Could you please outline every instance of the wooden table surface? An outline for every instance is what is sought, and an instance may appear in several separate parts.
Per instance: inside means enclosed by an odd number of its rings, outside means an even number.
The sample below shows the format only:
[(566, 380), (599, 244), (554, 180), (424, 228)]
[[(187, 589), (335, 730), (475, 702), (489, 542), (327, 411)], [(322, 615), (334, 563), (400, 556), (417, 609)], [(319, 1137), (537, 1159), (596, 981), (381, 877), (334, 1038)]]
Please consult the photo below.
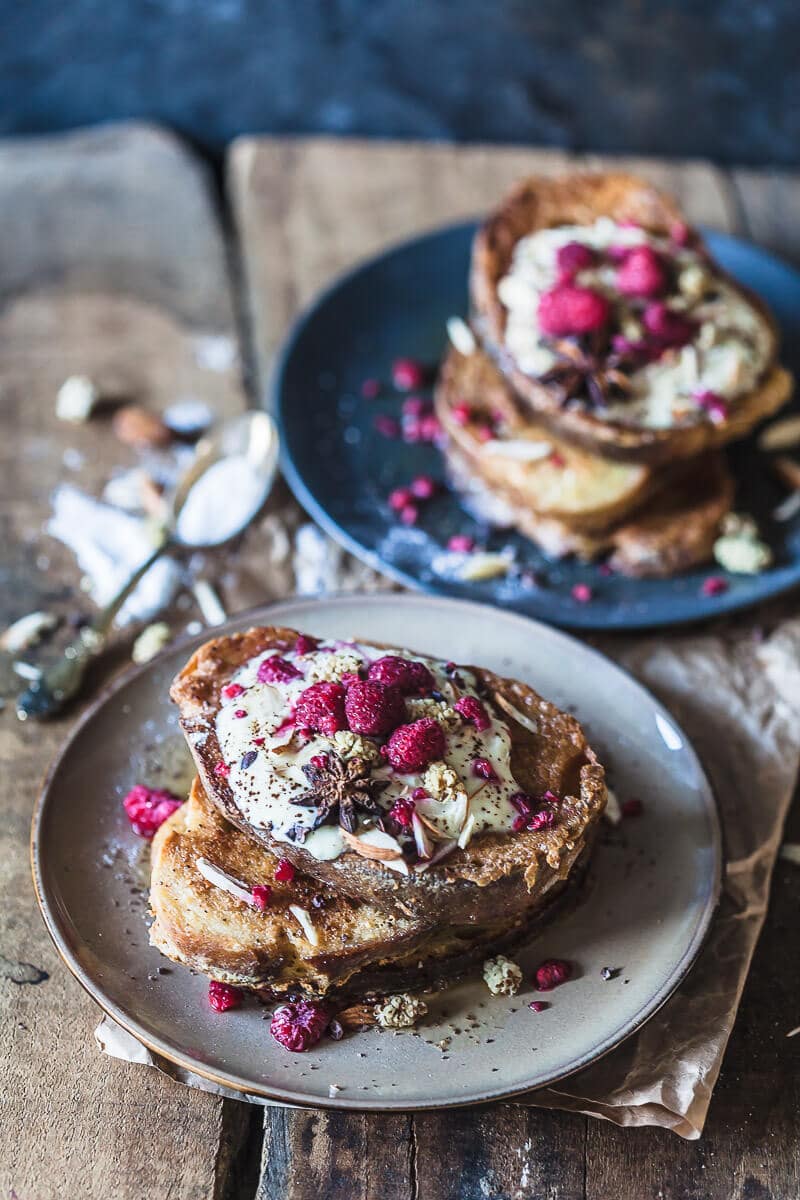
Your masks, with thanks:
[[(223, 197), (200, 162), (171, 135), (134, 124), (58, 138), (0, 144), (0, 390), (3, 407), (0, 483), (3, 552), (0, 627), (34, 608), (83, 609), (73, 557), (42, 533), (52, 488), (72, 474), (75, 448), (85, 459), (79, 486), (97, 486), (122, 456), (102, 424), (68, 433), (53, 417), (55, 391), (66, 376), (81, 371), (129, 388), (159, 407), (184, 391), (209, 396), (222, 411), (236, 412), (249, 398), (235, 366), (211, 373), (197, 360), (197, 336), (238, 337), (251, 401), (264, 390), (274, 350), (294, 313), (338, 270), (389, 242), (449, 219), (478, 213), (514, 178), (531, 170), (558, 170), (571, 160), (559, 152), (314, 140), (243, 139), (231, 148)], [(701, 1142), (688, 1143), (658, 1129), (623, 1130), (582, 1116), (503, 1104), (436, 1114), (371, 1116), (252, 1107), (182, 1087), (149, 1070), (100, 1056), (91, 1037), (98, 1012), (57, 958), (39, 917), (29, 879), (27, 844), (31, 810), (42, 774), (75, 715), (46, 726), (17, 723), (10, 705), (0, 717), (7, 817), (0, 835), (0, 1058), (0, 1198), (234, 1200), (356, 1199), (653, 1200), (795, 1200), (800, 1193), (797, 1156), (800, 1096), (784, 1033), (799, 1022), (800, 966), (795, 952), (800, 869), (778, 863), (769, 913)], [(744, 235), (800, 262), (800, 177), (716, 169), (705, 163), (629, 163), (676, 192), (694, 220)]]

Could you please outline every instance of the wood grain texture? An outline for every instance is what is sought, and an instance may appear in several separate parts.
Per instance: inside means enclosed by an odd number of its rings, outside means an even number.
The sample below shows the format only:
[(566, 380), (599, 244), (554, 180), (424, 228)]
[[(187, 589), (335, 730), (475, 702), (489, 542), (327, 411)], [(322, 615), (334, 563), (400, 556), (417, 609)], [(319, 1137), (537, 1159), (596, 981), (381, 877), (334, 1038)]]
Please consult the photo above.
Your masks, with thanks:
[[(149, 405), (160, 408), (185, 393), (204, 395), (224, 411), (239, 411), (244, 401), (235, 372), (211, 373), (198, 365), (194, 338), (201, 334), (235, 336), (224, 248), (207, 174), (174, 138), (146, 127), (129, 126), (59, 138), (0, 144), (0, 386), (4, 421), (0, 450), (0, 507), (4, 553), (0, 594), (0, 626), (39, 607), (73, 613), (82, 604), (78, 572), (70, 554), (42, 534), (51, 489), (69, 477), (91, 491), (128, 460), (104, 419), (79, 428), (66, 427), (54, 417), (55, 391), (69, 374), (82, 372), (109, 386), (118, 384)], [(139, 1200), (145, 1196), (201, 1200), (224, 1194), (225, 1180), (244, 1137), (231, 1104), (171, 1082), (153, 1072), (101, 1057), (91, 1037), (99, 1012), (57, 958), (36, 907), (28, 868), (30, 811), (43, 774), (72, 717), (44, 726), (18, 723), (10, 704), (0, 716), (0, 758), (6, 783), (0, 843), (0, 1053), (2, 1084), (0, 1091), (0, 1195), (32, 1200), (82, 1196), (94, 1200)], [(67, 448), (84, 461), (78, 477), (62, 458)]]
[[(506, 1105), (412, 1116), (407, 1129), (381, 1116), (320, 1115), (267, 1109), (261, 1199), (316, 1197), (327, 1183), (330, 1195), (371, 1196), (364, 1182), (388, 1138), (394, 1145), (394, 1164), (412, 1164), (408, 1176), (394, 1174), (381, 1194), (388, 1197), (586, 1200), (730, 1200), (788, 1200), (798, 1194), (795, 1148), (798, 1140), (796, 1046), (785, 1039), (800, 987), (800, 964), (787, 962), (783, 948), (800, 895), (800, 872), (784, 864), (778, 868), (772, 907), (701, 1143), (686, 1143), (659, 1129), (621, 1129), (576, 1115)], [(389, 243), (450, 220), (472, 216), (492, 203), (503, 189), (525, 172), (555, 172), (578, 162), (594, 167), (612, 163), (642, 173), (676, 194), (693, 221), (790, 248), (796, 233), (788, 217), (793, 199), (769, 200), (770, 190), (780, 186), (750, 173), (737, 173), (736, 180), (707, 164), (569, 157), (558, 152), (508, 148), (429, 146), (320, 139), (294, 140), (244, 138), (233, 145), (228, 164), (229, 192), (239, 234), (251, 338), (262, 391), (266, 386), (275, 350), (295, 313), (337, 273)], [(774, 961), (785, 964), (776, 984)]]

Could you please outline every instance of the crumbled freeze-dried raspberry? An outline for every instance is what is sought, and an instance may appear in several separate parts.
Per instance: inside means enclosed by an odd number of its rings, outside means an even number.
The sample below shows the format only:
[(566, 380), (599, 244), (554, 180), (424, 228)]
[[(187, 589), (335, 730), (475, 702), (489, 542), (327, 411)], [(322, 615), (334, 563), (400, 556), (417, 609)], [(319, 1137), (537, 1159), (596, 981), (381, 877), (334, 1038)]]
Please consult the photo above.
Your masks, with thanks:
[(533, 798), (527, 794), (522, 792), (518, 792), (513, 794), (509, 797), (509, 801), (519, 814), (528, 819), (534, 810), (535, 802)]
[(296, 726), (331, 736), (339, 731), (347, 728), (344, 704), (345, 690), (340, 684), (328, 681), (320, 681), (305, 689), (298, 698), (294, 714)]
[(426, 500), (432, 498), (436, 492), (437, 488), (436, 482), (430, 476), (422, 475), (414, 478), (411, 483), (410, 490), (413, 496), (419, 500)]
[(566, 458), (558, 451), (554, 449), (549, 456), (548, 460), (552, 466), (558, 469), (563, 469), (566, 465)]
[(534, 814), (530, 819), (527, 825), (528, 829), (534, 831), (544, 828), (550, 828), (555, 822), (556, 818), (554, 813), (550, 810), (543, 810)]
[(473, 696), (463, 696), (455, 703), (455, 708), (466, 722), (472, 724), (479, 731), (484, 731), (490, 728), (491, 720), (482, 702)]
[(708, 414), (712, 421), (716, 423), (721, 423), (728, 419), (730, 412), (730, 404), (725, 398), (710, 390), (702, 390), (693, 394), (693, 398), (699, 407)]
[(712, 597), (720, 595), (726, 592), (729, 587), (728, 581), (724, 577), (718, 576), (710, 576), (705, 579), (701, 587), (701, 593), (706, 596)]
[(490, 425), (486, 424), (482, 424), (475, 427), (475, 438), (482, 443), (486, 443), (490, 441), (494, 440), (494, 432)]
[(456, 424), (463, 427), (469, 424), (472, 420), (474, 411), (471, 405), (464, 401), (458, 401), (453, 407), (451, 411), (451, 415)]
[(428, 791), (422, 787), (415, 787), (411, 793), (411, 797), (415, 802), (418, 801), (430, 798)]
[(689, 225), (684, 222), (677, 221), (673, 223), (670, 228), (670, 237), (674, 244), (681, 247), (685, 247), (690, 245), (694, 239), (693, 231)]
[(652, 247), (645, 245), (632, 248), (624, 259), (617, 272), (616, 283), (619, 291), (628, 296), (648, 298), (662, 294), (668, 286), (668, 276), (661, 259)]
[(242, 719), (248, 716), (247, 710), (241, 709), (236, 709), (233, 714), (235, 719)]
[(320, 644), (319, 640), (309, 635), (299, 634), (295, 644), (295, 652), (300, 656), (309, 654), (316, 650)]
[(257, 673), (258, 681), (262, 683), (286, 683), (293, 679), (302, 677), (302, 672), (292, 663), (278, 655), (273, 655), (263, 660), (259, 666)]
[(571, 979), (573, 972), (572, 964), (564, 960), (550, 959), (542, 962), (536, 970), (534, 982), (536, 989), (540, 991), (549, 991)]
[(389, 507), (396, 512), (400, 512), (404, 507), (413, 502), (414, 497), (410, 489), (406, 487), (401, 487), (393, 490), (389, 493), (388, 500)]
[(432, 413), (416, 418), (409, 418), (404, 420), (402, 432), (405, 441), (412, 444), (421, 443), (434, 443), (441, 437), (442, 429), (437, 417)]
[(221, 692), (222, 697), (226, 699), (234, 699), (244, 693), (245, 689), (240, 683), (231, 683), (222, 687)]
[(596, 255), (592, 248), (582, 243), (573, 241), (558, 248), (556, 255), (556, 265), (560, 276), (564, 279), (570, 279), (579, 271), (591, 268), (596, 260)]
[(239, 1008), (243, 1002), (244, 994), (241, 988), (222, 982), (211, 980), (208, 989), (208, 1000), (211, 1007), (216, 1011), (221, 1013)]
[(485, 758), (478, 758), (473, 760), (472, 765), (472, 774), (488, 781), (496, 781), (498, 777), (491, 763)]
[(379, 414), (374, 417), (373, 426), (377, 433), (390, 440), (394, 440), (400, 437), (401, 429), (399, 422), (394, 418), (386, 414)]
[(379, 394), (381, 390), (381, 384), (379, 380), (375, 378), (367, 378), (361, 383), (360, 391), (363, 398), (368, 399), (375, 399)]
[(251, 890), (252, 902), (254, 907), (261, 911), (265, 911), (271, 902), (272, 890), (268, 885), (255, 885)]
[(406, 715), (405, 704), (402, 694), (398, 688), (387, 685), (375, 679), (369, 679), (364, 681), (358, 680), (347, 689), (345, 701), (345, 712), (350, 730), (361, 735), (378, 737), (387, 735), (405, 720)]
[(471, 553), (475, 548), (475, 540), (468, 535), (461, 534), (457, 534), (451, 536), (448, 540), (446, 548), (452, 552), (461, 553)]
[(542, 294), (538, 308), (538, 319), (541, 330), (547, 335), (556, 337), (585, 334), (599, 330), (607, 323), (610, 315), (610, 305), (603, 295), (593, 290), (565, 284)]
[(571, 590), (571, 594), (573, 599), (580, 603), (589, 603), (593, 598), (592, 588), (587, 583), (576, 583)]
[(435, 683), (433, 675), (423, 663), (407, 659), (400, 656), (387, 655), (375, 660), (369, 667), (368, 678), (399, 689), (404, 695), (414, 695), (432, 690)]
[(422, 397), (418, 396), (410, 396), (404, 400), (401, 406), (402, 415), (406, 417), (417, 418), (428, 415), (432, 412), (432, 405)]
[(326, 1007), (319, 1002), (307, 1001), (301, 1001), (282, 1006), (274, 1012), (270, 1026), (271, 1035), (285, 1048), (293, 1052), (305, 1052), (320, 1041), (330, 1020), (330, 1014)]
[(519, 814), (513, 819), (512, 828), (514, 832), (520, 832), (527, 828), (528, 818), (524, 814)]
[(392, 365), (392, 381), (397, 390), (410, 391), (424, 386), (426, 379), (426, 372), (424, 367), (416, 360), (409, 358), (402, 358), (395, 361)]
[(329, 761), (328, 754), (321, 754), (313, 755), (310, 759), (310, 764), (318, 769), (325, 769), (327, 766)]
[(141, 785), (135, 785), (123, 799), (123, 805), (133, 830), (138, 835), (149, 839), (153, 837), (158, 829), (183, 803), (176, 795), (165, 789), (154, 789)]
[(437, 721), (431, 718), (422, 718), (418, 721), (398, 727), (392, 734), (386, 746), (386, 751), (390, 764), (400, 773), (420, 772), (431, 762), (444, 756), (446, 745), (445, 735)]
[(528, 1004), (529, 1009), (536, 1013), (540, 1013), (548, 1008), (548, 1004), (545, 1002), (534, 1000)]
[(229, 764), (220, 761), (215, 764), (214, 770), (214, 774), (225, 779), (229, 776), (231, 768)]
[(402, 828), (411, 828), (413, 814), (415, 810), (415, 804), (414, 800), (407, 797), (400, 797), (395, 802), (393, 806), (389, 811), (388, 816), (398, 824)]
[(295, 876), (295, 867), (288, 859), (281, 859), (278, 862), (274, 872), (274, 877), (277, 882), (292, 882)]
[(648, 333), (666, 347), (680, 347), (691, 341), (696, 331), (696, 326), (694, 322), (668, 308), (666, 304), (660, 301), (654, 301), (646, 306), (642, 318), (644, 326)]
[(400, 522), (407, 526), (415, 525), (419, 517), (419, 511), (416, 505), (412, 504), (408, 504), (401, 509), (398, 515)]

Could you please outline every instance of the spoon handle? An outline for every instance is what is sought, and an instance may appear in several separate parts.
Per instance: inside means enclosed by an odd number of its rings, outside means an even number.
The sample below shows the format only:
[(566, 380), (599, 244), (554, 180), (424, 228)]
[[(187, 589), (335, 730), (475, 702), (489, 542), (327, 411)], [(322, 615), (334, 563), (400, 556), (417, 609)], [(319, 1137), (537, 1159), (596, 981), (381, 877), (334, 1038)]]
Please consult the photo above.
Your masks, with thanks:
[(80, 689), (88, 665), (105, 647), (113, 621), (123, 604), (156, 560), (174, 543), (168, 537), (156, 547), (91, 623), (84, 627), (66, 648), (62, 657), (24, 692), (17, 699), (17, 716), (21, 721), (30, 717), (39, 720), (55, 716)]

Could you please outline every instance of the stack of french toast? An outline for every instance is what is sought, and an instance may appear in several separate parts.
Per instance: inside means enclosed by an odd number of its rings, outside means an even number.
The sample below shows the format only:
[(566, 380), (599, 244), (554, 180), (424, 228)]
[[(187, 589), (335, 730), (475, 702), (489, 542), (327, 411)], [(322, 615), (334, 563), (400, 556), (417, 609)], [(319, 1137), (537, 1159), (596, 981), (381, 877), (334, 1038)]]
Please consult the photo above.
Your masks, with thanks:
[(607, 797), (603, 771), (578, 722), (525, 685), (483, 669), (359, 641), (320, 640), (287, 628), (261, 627), (208, 642), (196, 652), (174, 682), (171, 693), (198, 772), (187, 801), (160, 827), (152, 845), (151, 940), (166, 956), (210, 977), (214, 985), (256, 992), (262, 999), (321, 1000), (334, 1006), (429, 988), (464, 972), (532, 931), (586, 861)]
[(529, 179), (519, 184), (481, 226), (474, 239), (470, 279), (471, 317), (442, 364), (436, 392), (436, 412), (447, 436), (446, 457), (452, 481), (471, 509), (497, 523), (515, 526), (552, 557), (605, 558), (613, 570), (634, 576), (667, 576), (709, 559), (722, 522), (734, 502), (734, 483), (721, 448), (776, 411), (791, 396), (792, 378), (779, 364), (777, 329), (763, 302), (722, 271), (672, 199), (636, 177), (605, 173)]

